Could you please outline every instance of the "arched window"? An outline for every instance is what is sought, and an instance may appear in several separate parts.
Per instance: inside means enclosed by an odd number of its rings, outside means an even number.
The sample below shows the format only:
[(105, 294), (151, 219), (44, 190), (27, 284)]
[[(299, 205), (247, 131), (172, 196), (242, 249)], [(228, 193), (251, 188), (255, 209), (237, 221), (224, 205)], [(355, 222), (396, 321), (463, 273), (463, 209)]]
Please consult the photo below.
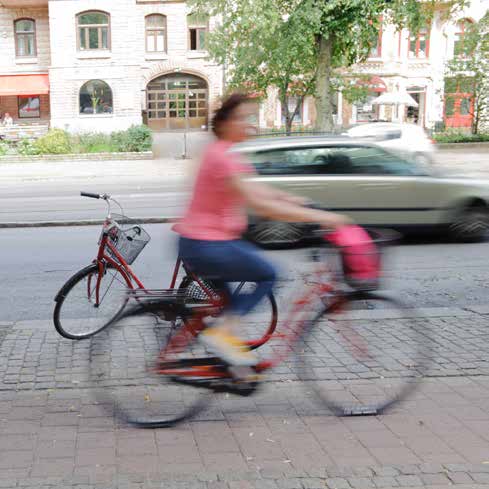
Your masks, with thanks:
[(80, 114), (102, 114), (104, 113), (109, 114), (113, 112), (113, 100), (112, 91), (108, 84), (101, 80), (90, 80), (81, 87), (79, 94), (79, 98)]
[(410, 34), (409, 41), (409, 58), (428, 58), (429, 54), (429, 27), (422, 27), (417, 34)]
[(89, 11), (77, 14), (77, 38), (78, 50), (84, 51), (87, 50), (110, 50), (110, 15), (104, 12), (98, 11)]
[(36, 56), (36, 34), (35, 21), (32, 19), (24, 18), (15, 20), (14, 25), (15, 36), (16, 52), (16, 57), (27, 57)]
[(196, 51), (202, 51), (206, 49), (206, 37), (208, 29), (208, 16), (204, 14), (200, 14), (192, 13), (187, 16), (187, 21), (189, 32), (189, 50)]
[(461, 19), (457, 24), (457, 30), (455, 34), (454, 45), (454, 56), (465, 56), (469, 54), (470, 46), (467, 44), (466, 39), (467, 32), (469, 31), (473, 24), (472, 20), (466, 19)]
[(147, 16), (146, 17), (146, 50), (148, 53), (152, 53), (156, 52), (163, 53), (167, 51), (166, 33), (166, 16), (159, 14), (152, 14)]

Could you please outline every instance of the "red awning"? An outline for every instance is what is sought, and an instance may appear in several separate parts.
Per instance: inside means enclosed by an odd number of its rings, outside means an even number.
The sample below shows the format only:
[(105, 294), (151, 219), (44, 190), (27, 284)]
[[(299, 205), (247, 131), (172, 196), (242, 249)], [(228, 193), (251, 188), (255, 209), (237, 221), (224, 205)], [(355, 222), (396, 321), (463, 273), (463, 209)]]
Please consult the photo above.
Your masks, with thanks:
[(28, 75), (6, 75), (0, 76), (0, 96), (19, 96), (17, 95), (25, 96), (47, 94), (49, 93), (49, 78), (47, 74), (30, 74)]
[(366, 86), (371, 90), (377, 92), (385, 92), (387, 91), (387, 87), (384, 81), (378, 76), (372, 76), (371, 78), (367, 79), (358, 80), (357, 84)]

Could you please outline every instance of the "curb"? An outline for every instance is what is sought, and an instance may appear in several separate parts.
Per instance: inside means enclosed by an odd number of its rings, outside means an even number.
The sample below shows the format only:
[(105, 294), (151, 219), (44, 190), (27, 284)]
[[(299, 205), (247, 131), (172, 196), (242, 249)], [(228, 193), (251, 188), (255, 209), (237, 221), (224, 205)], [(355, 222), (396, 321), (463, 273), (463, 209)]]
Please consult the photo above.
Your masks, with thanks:
[(144, 160), (154, 160), (154, 155), (153, 151), (144, 151), (142, 152), (131, 152), (109, 153), (88, 153), (72, 154), (50, 155), (32, 155), (28, 156), (18, 155), (8, 155), (0, 156), (0, 163), (4, 162), (9, 163), (50, 162), (66, 162), (89, 161), (115, 161), (119, 160), (123, 161)]
[(489, 149), (489, 142), (470, 142), (466, 143), (436, 143), (437, 150), (452, 149), (458, 149), (463, 151), (468, 148), (472, 148)]
[[(467, 319), (481, 316), (485, 318), (489, 315), (489, 304), (480, 304), (480, 305), (461, 307), (452, 307), (414, 308), (407, 308), (403, 311), (395, 310), (374, 310), (365, 309), (357, 310), (354, 317), (345, 318), (345, 320), (357, 319), (372, 320), (380, 320), (384, 319), (388, 320), (399, 319), (432, 319), (455, 318)], [(16, 330), (29, 329), (43, 329), (52, 327), (52, 319), (28, 319), (26, 320), (0, 322), (0, 328), (12, 328)]]
[[(102, 225), (105, 221), (105, 219), (88, 219), (86, 220), (64, 221), (50, 221), (28, 222), (0, 222), (0, 229), (27, 228), (59, 227), (76, 226), (83, 226)], [(174, 223), (178, 221), (178, 217), (148, 218), (139, 218), (131, 218), (131, 220), (142, 224), (165, 223)]]

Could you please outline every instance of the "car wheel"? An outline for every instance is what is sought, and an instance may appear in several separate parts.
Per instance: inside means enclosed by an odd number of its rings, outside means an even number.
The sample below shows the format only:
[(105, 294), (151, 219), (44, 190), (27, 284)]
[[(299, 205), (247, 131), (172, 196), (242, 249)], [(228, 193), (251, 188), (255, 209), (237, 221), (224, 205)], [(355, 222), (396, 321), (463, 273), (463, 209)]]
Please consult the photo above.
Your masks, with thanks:
[(304, 233), (301, 227), (294, 224), (271, 221), (262, 221), (251, 226), (247, 234), (248, 239), (261, 246), (266, 248), (273, 247), (291, 246), (300, 243), (304, 238)]
[(487, 236), (489, 231), (489, 211), (486, 207), (480, 206), (475, 206), (471, 207), (468, 207), (461, 211), (454, 222), (450, 226), (450, 232), (457, 240), (469, 242), (472, 241), (481, 241), (488, 237)]

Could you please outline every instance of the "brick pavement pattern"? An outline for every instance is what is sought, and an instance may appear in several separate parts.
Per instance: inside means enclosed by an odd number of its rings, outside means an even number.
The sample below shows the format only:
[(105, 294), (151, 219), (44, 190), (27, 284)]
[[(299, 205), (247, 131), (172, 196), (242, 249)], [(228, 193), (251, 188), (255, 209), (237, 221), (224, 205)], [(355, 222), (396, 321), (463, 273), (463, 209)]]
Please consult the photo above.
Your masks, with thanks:
[[(263, 390), (250, 399), (219, 395), (211, 406), (195, 420), (171, 429), (139, 430), (123, 425), (103, 406), (95, 401), (87, 369), (91, 342), (72, 342), (58, 337), (50, 322), (0, 323), (0, 487), (93, 488), (201, 488), (205, 489), (270, 488), (344, 488), (348, 489), (414, 487), (438, 488), (455, 486), (461, 488), (489, 487), (489, 374), (487, 333), (489, 309), (483, 307), (454, 316), (451, 310), (432, 311), (428, 319), (437, 332), (437, 345), (434, 367), (419, 389), (411, 398), (384, 415), (376, 417), (336, 418), (312, 406), (302, 383), (296, 381), (289, 366), (275, 372)], [(360, 379), (342, 378), (332, 369), (319, 371), (329, 380), (346, 386)], [(320, 351), (329, 345), (318, 342), (318, 358), (327, 358)]]

